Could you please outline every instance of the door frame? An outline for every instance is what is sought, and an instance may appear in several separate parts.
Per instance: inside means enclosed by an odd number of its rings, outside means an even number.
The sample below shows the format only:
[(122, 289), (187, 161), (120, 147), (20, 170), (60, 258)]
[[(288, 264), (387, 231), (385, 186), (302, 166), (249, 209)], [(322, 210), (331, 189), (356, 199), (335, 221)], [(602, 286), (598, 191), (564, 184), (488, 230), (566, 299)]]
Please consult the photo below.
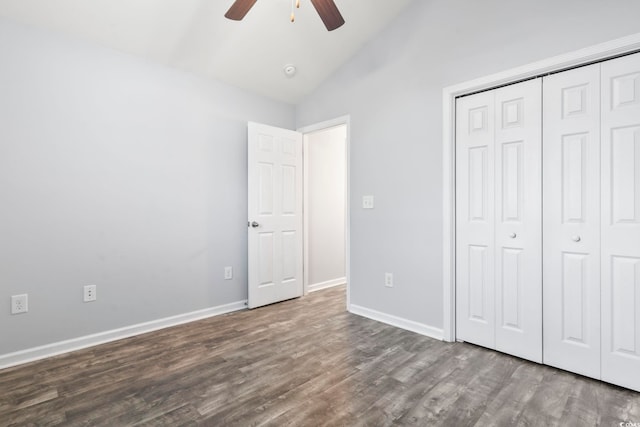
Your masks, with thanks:
[(304, 238), (303, 249), (304, 253), (303, 272), (303, 294), (308, 295), (308, 267), (309, 263), (308, 254), (308, 201), (307, 197), (308, 183), (307, 157), (306, 146), (306, 135), (320, 131), (343, 125), (346, 125), (345, 157), (345, 273), (347, 290), (346, 293), (346, 306), (348, 310), (350, 306), (350, 225), (351, 221), (350, 204), (350, 115), (347, 115), (299, 128), (296, 130), (303, 134), (303, 183), (304, 187), (303, 194), (303, 234)]
[(451, 342), (456, 341), (455, 308), (456, 301), (455, 286), (456, 281), (455, 272), (455, 211), (455, 102), (457, 97), (491, 89), (592, 63), (635, 52), (640, 50), (640, 33), (632, 35), (535, 62), (487, 76), (443, 88), (443, 240), (442, 244), (443, 264), (443, 340)]

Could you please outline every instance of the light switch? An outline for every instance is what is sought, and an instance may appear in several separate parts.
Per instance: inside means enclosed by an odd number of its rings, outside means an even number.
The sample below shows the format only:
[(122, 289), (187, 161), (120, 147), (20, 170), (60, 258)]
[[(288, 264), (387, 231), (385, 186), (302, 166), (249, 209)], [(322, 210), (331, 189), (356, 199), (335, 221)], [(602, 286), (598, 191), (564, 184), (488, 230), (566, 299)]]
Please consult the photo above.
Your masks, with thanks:
[(374, 196), (370, 195), (366, 196), (363, 196), (362, 201), (362, 208), (365, 209), (373, 209), (374, 207)]

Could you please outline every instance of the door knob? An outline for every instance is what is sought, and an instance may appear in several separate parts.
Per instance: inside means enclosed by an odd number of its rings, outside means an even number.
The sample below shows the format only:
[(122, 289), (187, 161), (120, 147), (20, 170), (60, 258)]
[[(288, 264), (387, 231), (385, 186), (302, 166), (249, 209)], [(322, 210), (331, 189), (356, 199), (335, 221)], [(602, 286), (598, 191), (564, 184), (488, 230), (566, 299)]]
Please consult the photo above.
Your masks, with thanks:
[(574, 242), (579, 242), (581, 241), (581, 237), (577, 235), (575, 236), (573, 236), (572, 239)]
[(512, 238), (512, 239), (517, 237), (517, 234), (513, 232), (509, 234), (509, 237)]
[(250, 222), (252, 223), (250, 224), (252, 228), (256, 228), (259, 227), (259, 223), (256, 222), (256, 221), (252, 221), (254, 222)]

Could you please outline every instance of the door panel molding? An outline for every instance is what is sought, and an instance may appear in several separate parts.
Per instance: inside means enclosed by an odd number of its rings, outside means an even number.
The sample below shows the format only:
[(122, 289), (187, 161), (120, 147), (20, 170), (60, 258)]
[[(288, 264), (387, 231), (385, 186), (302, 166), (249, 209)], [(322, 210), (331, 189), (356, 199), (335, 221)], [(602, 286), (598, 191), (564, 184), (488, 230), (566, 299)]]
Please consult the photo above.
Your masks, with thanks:
[(456, 263), (458, 286), (456, 297), (458, 301), (457, 334), (460, 339), (538, 362), (542, 362), (541, 183), (541, 110), (542, 84), (540, 78), (458, 99), (457, 146), (457, 198), (456, 225), (458, 229)]
[(602, 302), (602, 379), (611, 382), (640, 391), (640, 53), (603, 63), (601, 72), (602, 100), (602, 123), (601, 127), (602, 153), (601, 169), (602, 201), (601, 211), (602, 219), (602, 264), (601, 294)]
[(457, 124), (458, 143), (456, 150), (459, 168), (457, 172), (458, 192), (458, 207), (456, 222), (464, 232), (459, 233), (457, 242), (458, 294), (458, 338), (490, 348), (495, 348), (495, 248), (494, 240), (495, 206), (494, 192), (495, 130), (495, 93), (487, 92), (458, 100), (459, 120)]
[(496, 176), (495, 197), (499, 206), (495, 221), (496, 275), (496, 349), (511, 354), (537, 362), (542, 362), (542, 249), (541, 239), (542, 231), (541, 208), (542, 188), (541, 151), (542, 137), (542, 80), (537, 78), (495, 90), (497, 117), (495, 140), (496, 148)]
[(544, 127), (543, 160), (544, 164), (543, 229), (544, 360), (546, 364), (576, 372), (595, 378), (600, 378), (600, 186), (600, 63), (544, 77), (544, 101), (543, 105)]

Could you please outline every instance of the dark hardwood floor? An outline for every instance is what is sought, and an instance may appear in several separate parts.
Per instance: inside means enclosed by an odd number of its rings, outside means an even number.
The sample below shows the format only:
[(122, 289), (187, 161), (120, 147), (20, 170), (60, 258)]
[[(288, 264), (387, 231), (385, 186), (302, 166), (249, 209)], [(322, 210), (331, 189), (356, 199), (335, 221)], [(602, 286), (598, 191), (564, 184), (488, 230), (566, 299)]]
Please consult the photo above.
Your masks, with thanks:
[(194, 425), (217, 426), (361, 426), (409, 425), (424, 426), (619, 426), (621, 422), (640, 422), (640, 394), (549, 367), (542, 366), (468, 344), (445, 343), (347, 313), (345, 307), (343, 286), (272, 306), (212, 318), (0, 371), (0, 426), (173, 426)]

